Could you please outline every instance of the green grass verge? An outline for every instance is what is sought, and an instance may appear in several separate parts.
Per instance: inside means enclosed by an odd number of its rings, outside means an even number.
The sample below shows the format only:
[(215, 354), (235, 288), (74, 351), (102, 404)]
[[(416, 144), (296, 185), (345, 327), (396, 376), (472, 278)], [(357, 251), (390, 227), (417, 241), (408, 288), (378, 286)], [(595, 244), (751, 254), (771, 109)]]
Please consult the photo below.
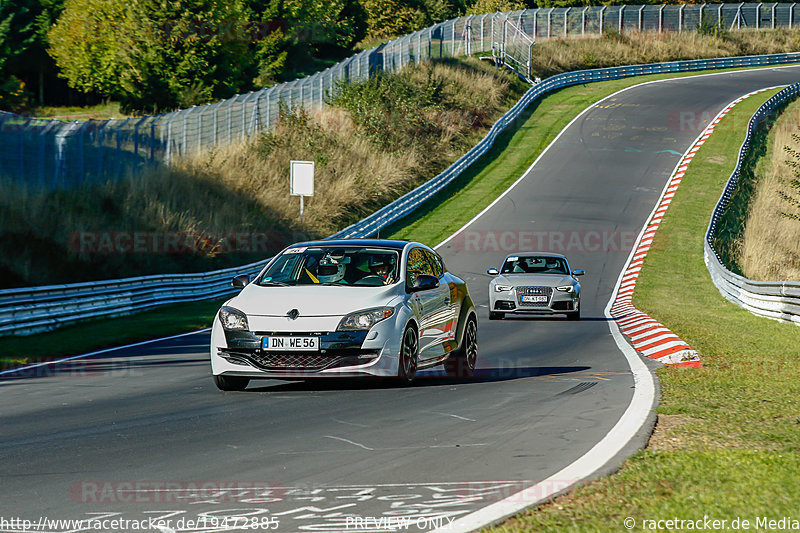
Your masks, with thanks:
[(94, 119), (125, 118), (127, 115), (120, 110), (120, 104), (117, 102), (108, 102), (91, 106), (51, 106), (35, 107), (27, 114), (33, 117), (40, 118), (53, 118), (68, 121), (83, 121)]
[[(569, 121), (591, 104), (621, 89), (647, 81), (696, 75), (715, 71), (645, 76), (576, 86), (560, 90), (533, 103), (497, 140), (493, 148), (453, 183), (414, 214), (382, 232), (382, 236), (419, 241), (435, 245), (457, 230), (488, 205), (524, 172)], [(167, 307), (109, 321), (113, 325), (101, 326), (108, 332), (100, 339), (97, 334), (95, 323), (104, 321), (94, 321), (27, 337), (0, 337), (0, 365), (12, 359), (31, 361), (86, 352), (113, 345), (121, 345), (161, 336), (175, 334), (210, 325), (217, 303), (197, 302)], [(158, 324), (158, 330), (150, 329), (150, 324)]]
[[(582, 487), (542, 507), (509, 520), (491, 531), (626, 531), (623, 522), (627, 516), (635, 520), (633, 531), (651, 530), (643, 520), (703, 520), (704, 516), (727, 521), (729, 531), (734, 519), (748, 520), (753, 531), (760, 516), (777, 520), (797, 513), (800, 496), (800, 371), (800, 328), (755, 316), (723, 299), (711, 281), (703, 260), (703, 241), (708, 219), (735, 162), (748, 118), (775, 90), (746, 99), (726, 117), (696, 155), (662, 223), (641, 272), (634, 297), (635, 306), (665, 324), (699, 351), (705, 369), (663, 368), (657, 372), (662, 388), (658, 425), (648, 448), (632, 456), (618, 473)], [(670, 530), (691, 529), (673, 525)]]

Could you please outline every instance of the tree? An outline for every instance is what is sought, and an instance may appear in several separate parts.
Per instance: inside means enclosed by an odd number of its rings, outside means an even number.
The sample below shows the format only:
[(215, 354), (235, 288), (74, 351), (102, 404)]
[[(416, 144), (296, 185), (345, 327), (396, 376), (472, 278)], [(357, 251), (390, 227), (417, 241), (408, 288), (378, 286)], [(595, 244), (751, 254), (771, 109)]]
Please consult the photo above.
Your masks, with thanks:
[(34, 16), (32, 10), (33, 2), (29, 0), (10, 0), (0, 3), (0, 108), (12, 110), (18, 110), (26, 105), (29, 95), (24, 84), (14, 73), (14, 63), (32, 44), (35, 40)]
[(137, 0), (130, 2), (115, 0), (67, 0), (64, 11), (49, 33), (51, 45), (50, 52), (70, 86), (85, 92), (95, 92), (120, 99), (124, 108), (156, 111), (204, 103), (214, 98), (226, 98), (249, 85), (255, 73), (255, 60), (250, 52), (250, 12), (241, 1), (193, 0), (178, 2), (162, 2), (158, 0)]

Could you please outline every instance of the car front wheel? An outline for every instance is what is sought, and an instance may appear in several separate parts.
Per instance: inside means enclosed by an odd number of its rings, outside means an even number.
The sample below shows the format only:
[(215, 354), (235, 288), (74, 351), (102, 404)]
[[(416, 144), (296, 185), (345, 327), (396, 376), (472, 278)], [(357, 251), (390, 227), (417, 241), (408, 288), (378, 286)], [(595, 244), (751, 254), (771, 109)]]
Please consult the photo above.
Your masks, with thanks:
[(214, 382), (218, 389), (225, 391), (241, 391), (246, 388), (250, 380), (249, 378), (219, 375), (214, 375), (213, 378)]

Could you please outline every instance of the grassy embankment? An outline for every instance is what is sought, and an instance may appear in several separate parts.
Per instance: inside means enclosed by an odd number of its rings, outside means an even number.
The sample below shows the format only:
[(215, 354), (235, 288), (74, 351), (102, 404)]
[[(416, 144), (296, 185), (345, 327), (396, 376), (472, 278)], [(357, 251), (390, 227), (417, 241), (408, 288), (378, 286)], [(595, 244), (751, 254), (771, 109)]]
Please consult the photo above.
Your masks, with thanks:
[[(127, 183), (105, 185), (104, 194), (79, 193), (79, 201), (62, 192), (44, 198), (33, 196), (5, 196), (11, 215), (0, 220), (0, 231), (8, 235), (9, 226), (23, 229), (16, 239), (4, 239), (16, 253), (1, 255), (23, 265), (22, 274), (6, 271), (3, 279), (17, 284), (55, 282), (54, 273), (74, 282), (75, 274), (89, 279), (153, 272), (205, 270), (249, 261), (265, 255), (215, 254), (213, 246), (190, 256), (170, 256), (119, 254), (85, 254), (80, 258), (66, 246), (66, 237), (84, 229), (207, 232), (215, 225), (229, 230), (271, 229), (291, 239), (323, 235), (355, 219), (431, 176), (474, 143), (486, 129), (458, 130), (464, 126), (487, 126), (492, 119), (487, 114), (485, 93), (496, 96), (497, 73), (478, 72), (491, 81), (491, 88), (462, 79), (470, 87), (465, 103), (481, 113), (448, 110), (430, 97), (447, 97), (447, 91), (431, 91), (439, 81), (428, 66), (410, 70), (400, 88), (413, 85), (428, 90), (426, 111), (419, 115), (419, 95), (396, 94), (376, 86), (357, 88), (349, 93), (349, 103), (370, 100), (377, 106), (389, 96), (399, 101), (400, 110), (363, 113), (363, 106), (343, 104), (319, 116), (288, 119), (283, 128), (244, 146), (213, 152), (201, 159), (182, 162), (172, 170)], [(435, 244), (466, 222), (516, 179), (567, 122), (590, 103), (621, 88), (655, 78), (647, 77), (565, 89), (532, 106), (498, 142), (494, 150), (416, 216), (383, 233)], [(693, 44), (689, 53), (677, 46), (675, 56), (659, 55), (670, 48), (674, 35), (655, 39), (638, 36), (610, 36), (600, 40), (549, 43), (537, 48), (542, 69), (561, 57), (557, 70), (688, 57), (710, 57), (742, 52), (776, 52), (791, 48), (799, 33), (773, 32), (765, 39), (754, 38), (759, 34), (733, 36), (734, 41), (706, 36), (686, 36)], [(163, 320), (158, 331), (131, 326), (140, 317), (102, 320), (28, 338), (26, 343), (15, 339), (0, 339), (6, 357), (23, 360), (65, 353), (60, 335), (91, 338), (78, 352), (186, 330), (181, 320), (208, 324), (211, 315), (202, 305), (182, 304), (161, 310), (176, 320)], [(312, 157), (330, 165), (349, 204), (327, 205), (317, 199), (310, 202), (308, 224), (300, 227), (295, 219), (297, 206), (283, 194), (275, 195), (273, 190), (284, 190), (284, 175), (265, 188), (262, 174), (280, 168), (285, 159)], [(406, 153), (386, 155), (380, 147), (397, 136), (396, 126), (408, 113), (416, 116), (403, 133), (423, 155), (417, 160)], [(445, 145), (444, 156), (432, 161), (429, 157), (432, 140), (418, 141), (420, 134), (432, 132)], [(506, 92), (495, 116), (508, 106), (519, 87), (505, 77)], [(586, 48), (603, 50), (602, 63), (586, 53)], [(418, 176), (396, 173), (398, 160)], [(393, 184), (369, 179), (376, 175), (397, 177)], [(393, 164), (388, 170), (368, 158), (375, 156)], [(753, 41), (766, 49), (751, 50), (741, 43)], [(366, 184), (371, 188), (366, 203), (359, 188)], [(563, 52), (570, 49), (574, 61), (565, 64)], [(235, 207), (210, 211), (208, 205)], [(454, 81), (450, 91), (463, 97)], [(341, 164), (342, 153), (351, 157), (347, 164)], [(30, 235), (41, 225), (43, 235)], [(337, 190), (335, 178), (326, 185)], [(35, 217), (37, 226), (28, 223)]]
[(723, 299), (710, 281), (703, 259), (703, 240), (708, 218), (733, 167), (748, 118), (775, 90), (746, 99), (726, 117), (695, 157), (660, 227), (637, 284), (633, 304), (668, 326), (700, 352), (705, 369), (664, 368), (658, 371), (662, 392), (656, 430), (647, 448), (632, 456), (618, 473), (583, 486), (540, 508), (510, 520), (491, 531), (600, 531), (623, 530), (626, 516), (635, 519), (634, 531), (643, 531), (643, 519), (701, 519), (705, 516), (728, 521), (728, 531), (736, 517), (750, 521), (750, 529), (755, 530), (757, 517), (776, 519), (796, 514), (800, 488), (796, 481), (800, 475), (800, 348), (800, 329), (755, 316)]
[(736, 244), (737, 250), (737, 263), (746, 277), (756, 280), (787, 280), (800, 281), (800, 206), (800, 185), (797, 181), (798, 157), (800, 149), (800, 102), (796, 99), (780, 114), (765, 143), (766, 153), (757, 161), (752, 172), (747, 174), (754, 177), (744, 230)]

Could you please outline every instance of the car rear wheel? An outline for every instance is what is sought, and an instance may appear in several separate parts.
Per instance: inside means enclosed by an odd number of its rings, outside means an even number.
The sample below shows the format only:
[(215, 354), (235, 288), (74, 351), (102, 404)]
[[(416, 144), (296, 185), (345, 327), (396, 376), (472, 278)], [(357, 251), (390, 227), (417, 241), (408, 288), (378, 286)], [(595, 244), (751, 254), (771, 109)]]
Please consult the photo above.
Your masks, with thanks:
[(407, 326), (403, 334), (398, 365), (398, 378), (406, 383), (411, 383), (416, 375), (418, 356), (418, 337), (415, 329), (411, 326)]
[(470, 377), (474, 375), (477, 359), (478, 352), (477, 333), (477, 321), (472, 315), (468, 320), (463, 335), (462, 346), (445, 361), (445, 371), (449, 376), (458, 377)]
[(214, 382), (218, 389), (225, 391), (241, 391), (246, 388), (250, 380), (249, 378), (238, 377), (234, 376), (214, 375), (213, 378)]
[(505, 314), (505, 313), (500, 312), (496, 312), (490, 311), (489, 314), (489, 319), (492, 320), (500, 320), (504, 318)]

